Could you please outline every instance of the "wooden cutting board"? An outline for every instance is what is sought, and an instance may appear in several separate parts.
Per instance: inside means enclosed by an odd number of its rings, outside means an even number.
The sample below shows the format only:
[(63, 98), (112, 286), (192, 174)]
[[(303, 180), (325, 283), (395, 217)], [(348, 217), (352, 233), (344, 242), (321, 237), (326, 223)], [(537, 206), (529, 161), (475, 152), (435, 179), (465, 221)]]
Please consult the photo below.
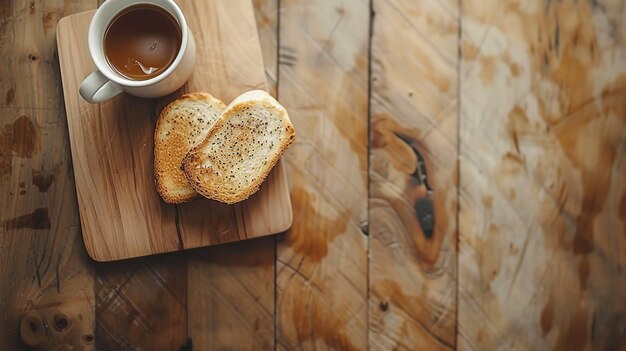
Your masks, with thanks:
[(153, 179), (153, 136), (156, 119), (162, 107), (184, 93), (191, 91), (206, 91), (221, 99), (227, 104), (244, 91), (266, 87), (264, 67), (251, 0), (229, 1), (180, 1), (179, 4), (195, 37), (197, 49), (197, 59), (194, 73), (186, 85), (177, 92), (161, 99), (142, 99), (123, 94), (105, 103), (94, 105), (85, 102), (79, 95), (78, 90), (81, 82), (95, 67), (90, 58), (87, 43), (88, 27), (94, 11), (85, 12), (60, 19), (57, 30), (57, 41), (76, 187), (84, 242), (90, 256), (97, 261), (108, 261), (225, 243), (263, 236), (287, 230), (292, 224), (292, 212), (285, 170), (281, 161), (277, 165), (257, 194), (244, 202), (230, 206), (205, 199), (197, 200), (181, 205), (171, 205), (163, 202), (156, 191)]

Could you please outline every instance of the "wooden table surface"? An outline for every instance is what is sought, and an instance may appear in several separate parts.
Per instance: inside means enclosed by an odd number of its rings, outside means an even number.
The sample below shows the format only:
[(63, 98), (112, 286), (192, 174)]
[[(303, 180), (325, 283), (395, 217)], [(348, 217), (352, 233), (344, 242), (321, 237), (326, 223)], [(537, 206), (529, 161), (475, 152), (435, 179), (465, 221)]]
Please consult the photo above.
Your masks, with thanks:
[(28, 343), (39, 343), (41, 349), (156, 350), (310, 350), (314, 349), (371, 350), (505, 349), (626, 350), (626, 2), (615, 0), (510, 1), (492, 0), (254, 0), (268, 79), (273, 92), (289, 111), (298, 132), (297, 142), (285, 155), (295, 218), (293, 227), (282, 235), (235, 244), (111, 263), (96, 263), (88, 258), (82, 240), (55, 42), (55, 27), (60, 17), (97, 7), (97, 0), (6, 0), (0, 2), (0, 181), (0, 350), (20, 350)]

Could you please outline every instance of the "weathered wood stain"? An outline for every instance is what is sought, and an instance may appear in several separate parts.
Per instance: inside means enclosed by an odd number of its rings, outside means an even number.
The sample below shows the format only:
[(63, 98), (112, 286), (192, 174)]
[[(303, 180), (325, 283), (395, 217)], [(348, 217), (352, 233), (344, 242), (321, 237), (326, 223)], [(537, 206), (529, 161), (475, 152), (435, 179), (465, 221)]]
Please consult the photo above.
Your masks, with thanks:
[(4, 230), (6, 231), (19, 229), (26, 228), (39, 230), (51, 228), (50, 220), (47, 208), (37, 208), (31, 213), (3, 221)]
[[(345, 233), (348, 223), (349, 211), (345, 209), (342, 213), (336, 214), (334, 219), (319, 213), (316, 209), (317, 200), (315, 195), (302, 188), (296, 188), (291, 190), (291, 194), (302, 204), (298, 215), (294, 220), (294, 225), (290, 235), (286, 236), (286, 241), (294, 252), (305, 256), (313, 262), (320, 262), (328, 253), (329, 247), (333, 242), (336, 236)], [(309, 233), (317, 233), (313, 236)]]
[(26, 158), (32, 158), (41, 148), (41, 143), (39, 133), (39, 129), (28, 116), (22, 115), (15, 119), (13, 123), (4, 125), (0, 133), (0, 181), (12, 172), (13, 157)]
[(40, 193), (44, 193), (48, 191), (55, 179), (57, 170), (56, 169), (50, 170), (44, 170), (43, 167), (39, 170), (32, 170), (31, 177), (32, 175), (32, 184), (35, 185)]
[[(623, 11), (619, 1), (493, 2), (463, 1), (461, 84), (461, 176), (462, 190), (461, 195), (459, 304), (460, 346), (467, 349), (496, 348), (613, 349), (622, 338), (611, 323), (624, 324), (624, 305), (616, 302), (626, 298), (626, 283), (621, 271), (626, 263), (620, 256), (626, 245), (623, 226), (615, 220), (626, 177), (622, 170), (626, 120), (626, 106), (623, 102), (626, 68), (621, 15)], [(506, 252), (506, 247), (519, 249), (502, 258), (495, 279), (486, 270), (483, 252)], [(489, 329), (470, 324), (477, 318), (485, 320)], [(483, 230), (495, 225), (499, 228), (498, 234)], [(484, 202), (487, 193), (493, 198)]]

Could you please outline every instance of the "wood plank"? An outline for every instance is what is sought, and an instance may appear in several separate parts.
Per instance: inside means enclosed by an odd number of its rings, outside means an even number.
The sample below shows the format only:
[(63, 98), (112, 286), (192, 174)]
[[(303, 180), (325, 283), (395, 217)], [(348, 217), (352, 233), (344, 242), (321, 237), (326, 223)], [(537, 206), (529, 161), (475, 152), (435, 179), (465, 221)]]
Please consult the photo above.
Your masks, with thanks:
[(97, 350), (177, 350), (187, 344), (187, 264), (186, 255), (180, 253), (115, 262), (96, 264), (96, 274), (97, 278), (95, 286), (97, 307), (96, 342)]
[[(274, 237), (268, 237), (249, 241), (189, 251), (189, 275), (188, 300), (189, 336), (196, 350), (274, 350), (274, 255)], [(255, 0), (253, 4), (264, 61), (269, 91), (276, 91), (276, 66), (278, 0)], [(239, 15), (245, 18), (253, 15), (247, 11)]]
[(205, 246), (264, 236), (284, 231), (291, 225), (292, 217), (286, 175), (281, 161), (272, 171), (258, 192), (245, 201), (231, 206), (204, 199), (176, 206), (164, 203), (157, 194), (153, 180), (153, 135), (156, 116), (165, 104), (186, 91), (207, 91), (228, 103), (241, 93), (251, 89), (266, 87), (262, 55), (250, 1), (208, 3), (190, 0), (179, 3), (197, 43), (197, 57), (194, 72), (188, 83), (177, 92), (161, 100), (143, 99), (124, 94), (104, 103), (93, 105), (82, 100), (77, 93), (81, 81), (94, 67), (88, 54), (86, 35), (91, 13), (82, 14), (63, 20), (59, 26), (58, 37), (61, 66), (77, 189), (81, 212), (81, 223), (87, 251), (96, 261), (108, 261)]
[(623, 326), (626, 322), (626, 234), (626, 173), (625, 169), (626, 111), (623, 92), (626, 87), (626, 12), (623, 1), (500, 2), (462, 1), (461, 126), (461, 192), (459, 278), (459, 349), (493, 349), (617, 350), (626, 348)]
[(82, 244), (69, 152), (69, 144), (56, 59), (55, 30), (58, 19), (63, 16), (95, 6), (95, 0), (76, 3), (50, 0), (46, 1), (3, 1), (0, 5), (0, 56), (5, 58), (0, 68), (0, 210), (0, 273), (0, 350), (12, 350), (23, 349), (27, 342), (49, 349), (71, 345), (93, 351), (94, 314), (93, 271)]
[(279, 100), (286, 107), (297, 130), (296, 142), (286, 154), (294, 212), (294, 225), (277, 247), (277, 348), (281, 350), (304, 349), (367, 350), (367, 236), (361, 231), (367, 224), (368, 41), (370, 13), (368, 3), (363, 1), (289, 0), (280, 2), (279, 46)]
[(232, 244), (189, 251), (189, 271), (188, 312), (189, 336), (192, 341), (194, 349), (203, 350), (274, 350), (274, 261), (273, 238), (261, 238)]
[(277, 72), (278, 60), (277, 56), (278, 38), (277, 26), (278, 22), (278, 0), (253, 0), (253, 4), (258, 33), (264, 62), (268, 90), (272, 96), (276, 97), (277, 79)]
[(440, 350), (456, 348), (456, 263), (457, 206), (458, 88), (457, 84), (458, 6), (455, 0), (389, 0), (373, 2), (375, 15), (372, 40), (370, 199), (370, 290), (369, 339), (371, 349)]

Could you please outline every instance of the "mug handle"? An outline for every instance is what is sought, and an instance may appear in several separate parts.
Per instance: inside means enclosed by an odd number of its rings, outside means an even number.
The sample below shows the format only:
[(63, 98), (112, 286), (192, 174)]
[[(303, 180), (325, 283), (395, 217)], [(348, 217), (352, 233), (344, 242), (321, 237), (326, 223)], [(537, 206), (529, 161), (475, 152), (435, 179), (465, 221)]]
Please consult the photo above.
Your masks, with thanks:
[(99, 103), (107, 100), (123, 92), (123, 90), (121, 86), (105, 77), (99, 70), (95, 70), (81, 83), (79, 91), (81, 96), (89, 103)]

